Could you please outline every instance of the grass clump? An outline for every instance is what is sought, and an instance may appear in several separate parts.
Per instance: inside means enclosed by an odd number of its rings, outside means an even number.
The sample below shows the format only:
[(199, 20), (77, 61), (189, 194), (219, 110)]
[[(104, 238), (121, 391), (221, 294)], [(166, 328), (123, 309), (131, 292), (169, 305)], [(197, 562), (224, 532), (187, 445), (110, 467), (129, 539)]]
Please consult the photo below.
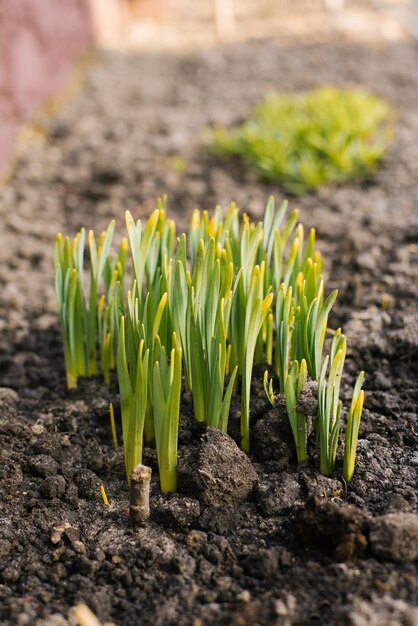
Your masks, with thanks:
[[(109, 268), (110, 259), (108, 255), (112, 240), (115, 226), (113, 219), (106, 230), (101, 234), (98, 248), (93, 231), (88, 233), (88, 245), (90, 256), (90, 275), (89, 294), (85, 293), (84, 274), (84, 259), (85, 231), (83, 227), (71, 243), (67, 236), (64, 240), (61, 234), (57, 235), (54, 248), (55, 278), (55, 287), (63, 336), (68, 388), (76, 388), (78, 376), (91, 376), (98, 373), (97, 347), (98, 302), (99, 284), (107, 267)], [(110, 284), (106, 283), (108, 298)]]
[[(144, 441), (155, 440), (162, 492), (171, 492), (177, 489), (177, 451), (181, 390), (191, 391), (196, 420), (227, 432), (231, 400), (234, 393), (241, 398), (240, 432), (242, 449), (249, 453), (251, 441), (251, 389), (255, 364), (268, 364), (275, 373), (278, 384), (264, 374), (264, 387), (271, 404), (275, 402), (275, 385), (284, 397), (293, 434), (298, 461), (308, 460), (310, 421), (312, 417), (321, 472), (328, 475), (334, 472), (342, 411), (339, 394), (347, 341), (339, 329), (333, 335), (329, 355), (324, 355), (329, 315), (337, 297), (336, 290), (326, 297), (321, 256), (316, 247), (314, 228), (306, 238), (296, 210), (286, 217), (287, 205), (284, 201), (277, 209), (271, 197), (262, 220), (255, 223), (232, 203), (224, 216), (219, 206), (211, 216), (206, 211), (193, 213), (189, 233), (177, 237), (174, 223), (167, 218), (164, 198), (144, 225), (126, 212), (127, 237), (114, 255), (110, 249), (114, 226), (112, 221), (96, 247), (93, 234), (89, 235), (90, 283), (84, 283), (84, 230), (72, 242), (58, 235), (55, 248), (56, 286), (61, 319), (68, 387), (73, 389), (79, 376), (95, 375), (98, 371), (99, 355), (105, 382), (109, 382), (111, 369), (117, 368), (126, 472), (128, 479), (134, 467), (142, 463)], [(351, 480), (354, 471), (355, 455), (364, 396), (361, 390), (364, 374), (359, 375), (348, 414), (344, 466), (345, 480)], [(309, 380), (317, 381), (318, 409), (316, 417), (306, 415), (298, 404)]]
[(256, 171), (263, 180), (280, 183), (287, 192), (299, 194), (331, 182), (342, 183), (355, 179), (367, 179), (372, 175), (383, 156), (392, 134), (390, 123), (390, 108), (384, 101), (360, 89), (343, 90), (331, 87), (322, 87), (306, 93), (288, 94), (271, 93), (253, 112), (250, 118), (239, 127), (230, 131), (222, 127), (215, 127), (210, 134), (210, 145), (213, 152), (224, 157), (239, 156)]

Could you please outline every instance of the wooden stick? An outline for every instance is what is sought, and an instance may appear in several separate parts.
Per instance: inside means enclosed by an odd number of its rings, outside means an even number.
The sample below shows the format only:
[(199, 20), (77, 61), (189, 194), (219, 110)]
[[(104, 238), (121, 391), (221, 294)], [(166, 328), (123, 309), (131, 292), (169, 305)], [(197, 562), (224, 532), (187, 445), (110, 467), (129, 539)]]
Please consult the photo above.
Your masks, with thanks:
[(150, 483), (152, 472), (151, 468), (144, 465), (138, 465), (133, 468), (130, 477), (130, 503), (129, 518), (131, 523), (135, 525), (140, 524), (149, 518), (150, 512), (149, 497), (150, 487)]

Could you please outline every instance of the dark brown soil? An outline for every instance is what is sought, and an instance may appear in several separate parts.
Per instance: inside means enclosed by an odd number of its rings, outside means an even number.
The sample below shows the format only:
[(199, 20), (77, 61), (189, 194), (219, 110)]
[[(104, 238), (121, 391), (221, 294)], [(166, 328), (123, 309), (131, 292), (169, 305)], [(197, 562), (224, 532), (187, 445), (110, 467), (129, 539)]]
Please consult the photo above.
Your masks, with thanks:
[[(84, 90), (54, 118), (43, 122), (37, 140), (21, 151), (13, 177), (0, 194), (0, 387), (0, 453), (0, 624), (66, 624), (46, 617), (67, 614), (70, 607), (82, 599), (104, 621), (145, 626), (198, 625), (418, 624), (417, 532), (418, 404), (418, 114), (418, 57), (416, 44), (407, 40), (368, 46), (341, 41), (313, 44), (264, 40), (180, 54), (103, 55), (90, 69)], [(356, 475), (348, 487), (341, 479), (341, 458), (333, 478), (323, 478), (312, 465), (296, 467), (282, 410), (269, 411), (256, 379), (253, 396), (253, 441), (250, 491), (241, 488), (249, 475), (232, 442), (216, 441), (225, 459), (218, 492), (188, 489), (188, 460), (183, 461), (179, 495), (162, 497), (154, 471), (151, 520), (138, 530), (128, 526), (127, 493), (120, 451), (112, 448), (107, 409), (109, 401), (117, 401), (115, 380), (108, 390), (98, 380), (82, 381), (77, 392), (67, 393), (53, 288), (52, 241), (57, 231), (74, 234), (81, 225), (99, 230), (114, 216), (122, 233), (125, 208), (145, 216), (154, 206), (156, 195), (168, 193), (171, 212), (183, 228), (193, 207), (208, 208), (234, 200), (257, 217), (270, 193), (281, 199), (281, 190), (258, 183), (252, 173), (208, 157), (200, 136), (208, 123), (238, 123), (267, 88), (304, 89), (324, 83), (363, 84), (392, 103), (396, 118), (396, 138), (380, 171), (369, 185), (353, 184), (290, 200), (292, 207), (299, 206), (303, 223), (316, 226), (329, 277), (327, 287), (341, 290), (331, 325), (342, 325), (351, 342), (343, 394), (347, 403), (356, 371), (366, 370), (366, 405), (360, 436)], [(190, 398), (184, 397), (179, 455), (196, 448), (210, 470), (210, 432), (203, 435), (190, 423)], [(236, 459), (240, 497), (235, 497), (228, 478), (235, 471), (228, 459)], [(105, 508), (100, 497), (99, 484), (105, 485), (111, 506)], [(155, 451), (148, 447), (145, 460), (155, 469)], [(232, 432), (238, 409), (234, 404), (231, 420)]]

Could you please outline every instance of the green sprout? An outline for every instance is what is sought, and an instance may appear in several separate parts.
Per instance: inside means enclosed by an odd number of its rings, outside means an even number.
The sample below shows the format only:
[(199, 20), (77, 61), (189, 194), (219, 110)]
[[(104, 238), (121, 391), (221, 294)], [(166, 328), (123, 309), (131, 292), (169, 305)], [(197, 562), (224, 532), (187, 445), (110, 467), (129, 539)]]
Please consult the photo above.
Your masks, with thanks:
[(267, 398), (272, 406), (275, 406), (276, 402), (276, 400), (273, 387), (273, 379), (269, 378), (269, 374), (268, 370), (265, 370), (263, 378), (263, 387)]
[[(342, 403), (339, 397), (341, 380), (346, 352), (346, 339), (339, 328), (334, 335), (331, 347), (331, 353), (325, 357), (318, 383), (318, 414), (316, 422), (316, 442), (319, 449), (320, 465), (320, 472), (327, 476), (331, 475), (334, 469), (339, 438)], [(307, 438), (308, 432), (307, 415), (298, 409), (300, 397), (308, 379), (308, 370), (306, 361), (302, 358), (302, 362), (294, 361), (288, 370), (283, 394), (284, 396), (297, 454), (298, 462), (307, 461)], [(345, 439), (345, 449), (343, 473), (344, 478), (348, 483), (353, 478), (359, 428), (364, 400), (364, 393), (361, 389), (364, 381), (364, 371), (357, 378), (348, 415)], [(276, 403), (272, 378), (269, 378), (267, 369), (264, 374), (263, 383), (265, 394), (273, 407)]]
[[(90, 261), (91, 267), (90, 276), (90, 287), (89, 308), (86, 312), (87, 322), (87, 331), (86, 335), (87, 343), (87, 375), (91, 376), (98, 373), (97, 358), (97, 309), (99, 293), (99, 283), (104, 272), (113, 235), (116, 221), (112, 220), (109, 225), (106, 231), (101, 237), (99, 247), (97, 247), (93, 231), (89, 231), (88, 242), (90, 253)], [(83, 285), (82, 276), (80, 276), (81, 289)]]
[[(114, 253), (113, 256), (108, 255), (105, 262), (103, 273), (104, 291), (107, 297), (112, 284), (115, 280), (115, 274), (123, 286), (126, 269), (126, 266), (129, 248), (127, 239), (125, 236), (121, 242), (117, 253)], [(106, 233), (101, 234), (100, 246), (102, 246), (104, 242), (104, 237)]]
[(352, 399), (348, 415), (345, 438), (345, 449), (343, 475), (346, 481), (350, 482), (354, 474), (357, 443), (360, 423), (364, 401), (364, 392), (361, 388), (365, 379), (364, 372), (360, 372), (358, 376), (354, 387)]
[(307, 380), (307, 366), (306, 362), (303, 358), (300, 364), (294, 360), (287, 376), (285, 386), (285, 400), (296, 448), (298, 463), (307, 460), (307, 419), (306, 415), (297, 409), (299, 399)]
[(290, 253), (284, 271), (284, 256), (287, 244), (296, 225), (299, 214), (299, 210), (295, 209), (288, 219), (282, 232), (278, 227), (273, 232), (273, 279), (272, 278), (273, 287), (277, 290), (282, 282), (283, 282), (288, 286), (294, 263), (296, 259), (296, 251), (293, 246)]
[[(275, 367), (280, 383), (280, 392), (284, 395), (289, 362), (306, 360), (309, 373), (312, 379), (318, 380), (322, 359), (322, 355), (329, 314), (337, 296), (337, 291), (332, 292), (324, 302), (324, 283), (321, 275), (322, 261), (320, 253), (315, 249), (315, 229), (311, 230), (304, 248), (304, 227), (299, 224), (290, 247), (286, 263), (283, 263), (283, 252), (282, 237), (278, 230), (275, 234), (274, 274), (274, 284), (278, 285), (276, 301), (276, 322)], [(294, 224), (289, 220), (287, 224), (293, 231)], [(280, 285), (279, 280), (284, 280)]]
[(197, 209), (193, 211), (190, 224), (188, 240), (189, 242), (189, 255), (192, 267), (194, 266), (200, 239), (206, 245), (209, 239), (214, 238), (216, 243), (224, 246), (227, 238), (235, 242), (239, 239), (239, 210), (233, 201), (229, 206), (226, 214), (224, 216), (221, 208), (218, 204), (215, 209), (214, 214), (210, 218), (208, 211), (201, 211)]
[[(240, 230), (233, 236), (227, 236), (225, 243), (228, 259), (233, 262), (236, 273), (241, 269), (241, 277), (237, 287), (237, 293), (232, 306), (230, 340), (231, 338), (231, 367), (238, 365), (238, 373), (241, 378), (245, 371), (245, 338), (251, 313), (248, 309), (249, 294), (252, 283), (252, 277), (256, 266), (258, 250), (263, 236), (263, 230), (261, 221), (256, 225), (250, 222), (248, 215), (243, 214)], [(264, 275), (266, 265), (264, 261), (262, 282), (257, 281), (257, 286), (260, 295), (264, 297)], [(259, 264), (257, 272), (261, 271)]]
[(269, 293), (264, 299), (263, 295), (264, 275), (265, 266), (264, 262), (259, 266), (255, 266), (251, 278), (244, 318), (244, 332), (241, 339), (243, 346), (243, 365), (241, 401), (241, 446), (244, 451), (249, 452), (250, 442), (250, 430), (249, 426), (250, 408), (250, 396), (253, 365), (258, 336), (270, 310), (273, 299), (273, 293)]
[[(346, 337), (342, 335), (340, 330), (337, 330), (332, 341), (331, 352), (330, 356), (325, 357), (318, 383), (318, 406), (317, 435), (319, 443), (320, 461), (320, 472), (328, 477), (333, 472), (336, 456), (340, 426), (340, 419), (342, 404), (339, 398), (339, 394), (342, 374), (346, 352)], [(330, 369), (327, 377), (328, 362), (330, 365)]]
[(110, 385), (110, 372), (116, 368), (117, 352), (119, 337), (119, 321), (124, 312), (123, 291), (122, 283), (123, 277), (117, 269), (113, 273), (107, 292), (107, 302), (105, 293), (100, 297), (97, 310), (98, 320), (98, 336), (102, 370), (105, 384)]
[(83, 267), (83, 260), (85, 232), (83, 228), (75, 238), (72, 247), (67, 236), (64, 241), (61, 234), (57, 234), (54, 251), (54, 257), (56, 270), (55, 275), (55, 288), (60, 316), (60, 322), (63, 339), (67, 389), (77, 388), (78, 376), (86, 376), (86, 360), (84, 336), (85, 316), (85, 310), (84, 295), (81, 289), (79, 277)]
[(286, 289), (283, 282), (278, 292), (276, 302), (276, 329), (275, 362), (276, 372), (279, 378), (280, 387), (280, 391), (283, 395), (285, 391), (285, 385), (288, 373), (289, 361), (291, 353), (291, 344), (294, 322), (294, 308), (292, 298), (292, 287), (290, 286)]
[(227, 340), (232, 302), (240, 276), (240, 272), (233, 286), (233, 262), (228, 262), (226, 251), (215, 247), (215, 239), (211, 238), (206, 247), (202, 238), (199, 244), (191, 282), (188, 288), (189, 310), (187, 315), (188, 327), (187, 335), (190, 339), (190, 355), (191, 385), (196, 421), (204, 421), (210, 426), (226, 431), (232, 393), (238, 366), (234, 368), (226, 390), (224, 392), (227, 361)]
[(137, 465), (142, 463), (143, 437), (147, 405), (148, 390), (149, 350), (144, 350), (144, 342), (142, 338), (139, 343), (135, 365), (127, 356), (127, 338), (125, 334), (125, 319), (122, 315), (119, 336), (118, 363), (118, 373), (124, 448), (125, 468), (128, 481), (133, 468)]
[(125, 218), (132, 258), (133, 270), (136, 287), (136, 295), (142, 300), (142, 291), (143, 287), (146, 262), (152, 240), (158, 224), (160, 216), (160, 212), (158, 207), (152, 214), (143, 230), (140, 219), (135, 222), (130, 212), (126, 210)]
[[(287, 211), (287, 201), (283, 201), (276, 211), (274, 198), (270, 197), (268, 201), (265, 212), (262, 224), (263, 236), (259, 243), (257, 254), (257, 264), (265, 263), (264, 282), (264, 291), (265, 295), (275, 286), (278, 279), (276, 272), (277, 268), (273, 261), (277, 253), (277, 241), (279, 237), (282, 248), (282, 254), (292, 229), (296, 222), (298, 214), (297, 210), (294, 211), (284, 226), (283, 235), (280, 234), (280, 228)], [(263, 325), (262, 330), (258, 337), (254, 361), (258, 364), (264, 363), (271, 364), (273, 355), (273, 314), (269, 313)]]
[[(177, 451), (182, 372), (182, 352), (180, 347), (172, 347), (169, 364), (165, 348), (162, 345), (159, 349), (159, 353), (154, 365), (153, 376), (153, 403), (155, 427), (155, 433), (161, 489), (163, 493), (175, 492), (177, 488)], [(174, 335), (173, 344), (176, 345), (176, 339)]]
[[(151, 312), (156, 310), (163, 294), (168, 292), (168, 275), (169, 271), (168, 266), (175, 253), (177, 244), (176, 235), (176, 228), (173, 220), (168, 220), (166, 216), (166, 198), (164, 197), (158, 200), (158, 207), (159, 213), (158, 220), (154, 234), (149, 243), (148, 249), (146, 253), (145, 269), (147, 288)], [(166, 310), (160, 323), (159, 334), (164, 346), (169, 344), (172, 331), (168, 317), (168, 311)]]
[(171, 259), (164, 273), (168, 286), (168, 300), (169, 316), (172, 328), (183, 350), (183, 360), (186, 388), (192, 390), (192, 358), (190, 340), (190, 321), (189, 290), (192, 279), (190, 273), (187, 269), (186, 252), (186, 237), (184, 233), (178, 240), (176, 253), (174, 259)]
[(322, 87), (311, 92), (295, 94), (282, 94), (272, 93), (254, 111), (248, 121), (234, 130), (229, 131), (221, 127), (215, 127), (209, 134), (210, 149), (222, 157), (238, 156), (258, 173), (261, 178), (269, 182), (279, 182), (287, 191), (297, 194), (317, 188), (330, 182), (343, 183), (357, 178), (362, 179), (370, 177), (381, 160), (392, 136), (390, 107), (382, 100), (360, 89), (343, 90), (331, 87)]
[[(123, 370), (122, 375), (128, 370), (132, 383), (132, 389), (134, 394), (140, 347), (142, 342), (149, 355), (147, 363), (149, 368), (147, 385), (144, 424), (145, 437), (149, 441), (154, 438), (153, 401), (152, 375), (155, 359), (154, 353), (156, 342), (167, 301), (167, 293), (163, 294), (159, 302), (152, 302), (149, 292), (145, 299), (140, 300), (135, 296), (136, 291), (136, 281), (134, 281), (133, 288), (127, 295), (127, 310), (124, 322), (126, 329), (126, 338), (124, 358), (126, 365)], [(118, 363), (118, 371), (119, 387), (125, 382), (121, 376)]]
[(321, 371), (323, 348), (327, 327), (329, 313), (338, 295), (338, 291), (334, 290), (324, 301), (324, 284), (322, 280), (320, 281), (318, 292), (308, 305), (308, 298), (304, 293), (307, 288), (307, 283), (305, 283), (300, 304), (297, 313), (297, 328), (300, 329), (302, 349), (301, 350), (302, 354), (296, 356), (302, 356), (306, 359), (309, 373), (312, 379), (318, 380)]

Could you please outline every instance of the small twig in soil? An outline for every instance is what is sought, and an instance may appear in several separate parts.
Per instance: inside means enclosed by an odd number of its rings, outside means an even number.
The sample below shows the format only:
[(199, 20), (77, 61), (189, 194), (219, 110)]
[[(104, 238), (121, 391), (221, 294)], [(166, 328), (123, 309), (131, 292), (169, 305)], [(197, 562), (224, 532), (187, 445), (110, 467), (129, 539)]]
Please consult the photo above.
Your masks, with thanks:
[(131, 523), (135, 525), (142, 523), (149, 518), (150, 512), (149, 497), (150, 483), (152, 472), (151, 468), (141, 464), (134, 467), (130, 475), (130, 503), (129, 518)]

